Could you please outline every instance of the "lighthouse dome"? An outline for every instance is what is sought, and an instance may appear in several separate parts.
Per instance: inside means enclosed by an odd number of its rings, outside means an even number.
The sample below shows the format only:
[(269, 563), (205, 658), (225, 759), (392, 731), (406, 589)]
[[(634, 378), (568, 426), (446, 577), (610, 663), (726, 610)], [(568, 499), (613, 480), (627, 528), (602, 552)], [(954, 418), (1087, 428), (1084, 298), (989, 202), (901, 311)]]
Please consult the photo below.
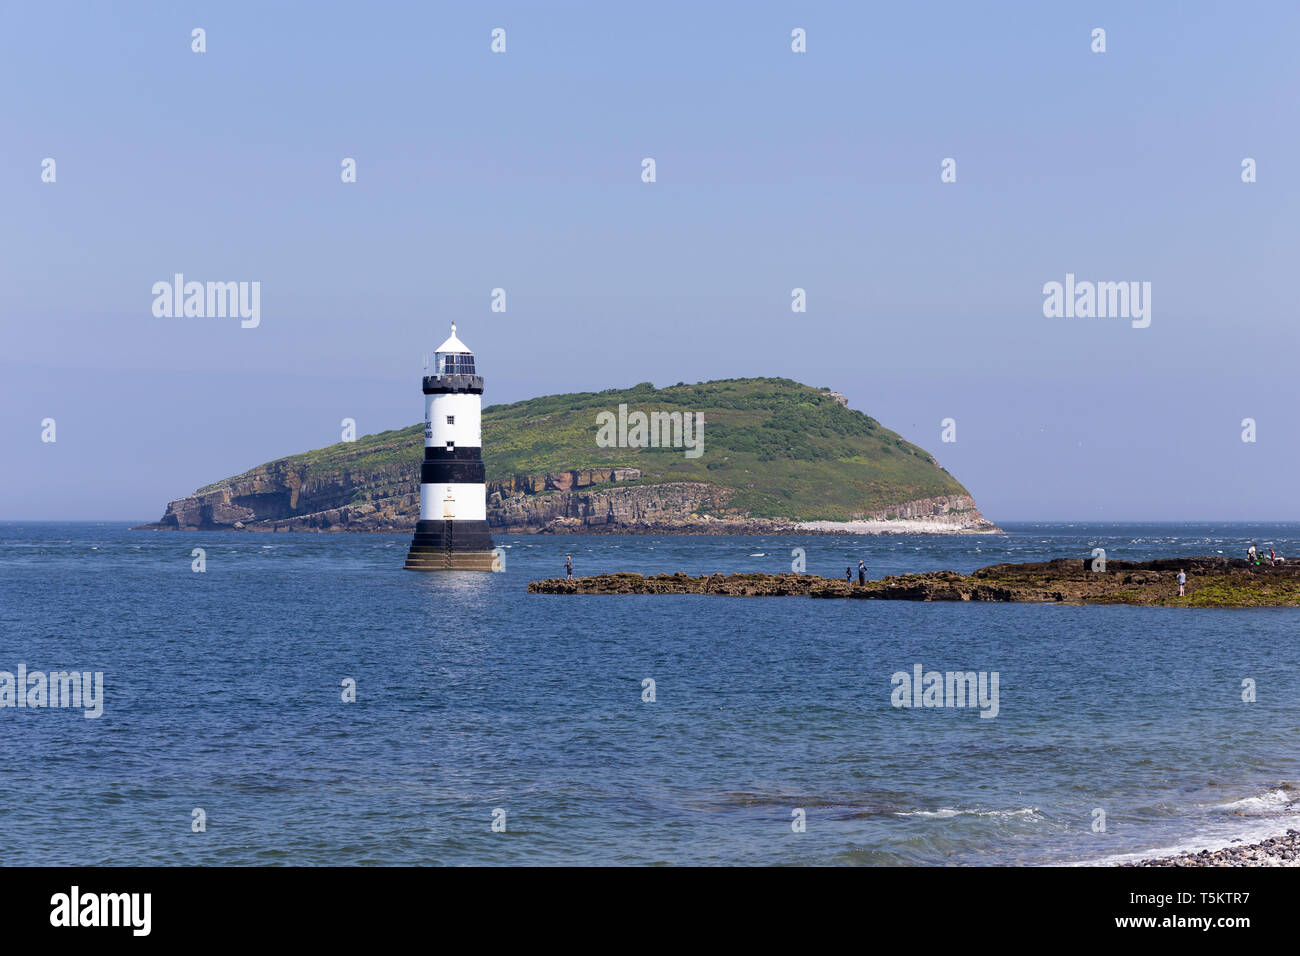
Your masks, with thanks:
[(448, 353), (471, 354), (471, 350), (466, 347), (458, 338), (456, 334), (456, 327), (454, 323), (451, 326), (451, 335), (440, 345), (436, 351), (440, 354)]
[(451, 335), (436, 349), (436, 374), (441, 375), (459, 374), (464, 375), (475, 375), (475, 367), (473, 354), (456, 335), (456, 327), (454, 322), (451, 327)]

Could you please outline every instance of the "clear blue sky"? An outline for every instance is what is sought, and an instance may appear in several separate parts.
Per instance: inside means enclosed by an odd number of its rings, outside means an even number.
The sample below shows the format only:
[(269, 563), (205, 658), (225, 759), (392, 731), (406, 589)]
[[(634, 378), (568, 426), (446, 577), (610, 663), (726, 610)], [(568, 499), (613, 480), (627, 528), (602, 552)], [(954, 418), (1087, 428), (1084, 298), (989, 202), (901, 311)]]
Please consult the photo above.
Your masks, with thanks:
[[(168, 499), (275, 457), (338, 441), (343, 416), (368, 434), (421, 419), (420, 365), (455, 320), (486, 376), (488, 404), (564, 391), (774, 374), (829, 388), (939, 457), (993, 519), (1300, 519), (1296, 280), (1300, 161), (1300, 5), (1293, 3), (853, 3), (457, 4), (71, 3), (7, 4), (0, 14), (0, 519), (157, 519)], [(1070, 272), (1082, 279), (1151, 281), (1153, 322), (1044, 318), (1042, 286)], [(261, 327), (226, 319), (154, 318), (151, 286), (181, 271), (190, 279), (261, 281)], [(957, 444), (939, 443), (942, 418), (958, 420)], [(358, 160), (358, 183), (339, 181), (343, 156)], [(1257, 159), (1259, 182), (1241, 183), (1242, 157)], [(507, 53), (489, 52), (492, 28), (507, 29)], [(190, 52), (191, 28), (207, 29), (207, 53)], [(789, 310), (794, 286), (808, 290), (807, 314)], [(40, 442), (42, 418), (57, 419), (57, 444)], [(489, 311), (492, 288), (507, 289), (508, 312)], [(793, 27), (807, 30), (807, 54), (789, 51)], [(944, 157), (957, 159), (958, 182), (939, 182)], [(1107, 53), (1090, 52), (1092, 28), (1107, 29)], [(639, 181), (644, 156), (656, 158), (658, 182)], [(1257, 419), (1258, 442), (1242, 443), (1240, 421)], [(41, 183), (43, 158), (57, 160), (57, 183)]]

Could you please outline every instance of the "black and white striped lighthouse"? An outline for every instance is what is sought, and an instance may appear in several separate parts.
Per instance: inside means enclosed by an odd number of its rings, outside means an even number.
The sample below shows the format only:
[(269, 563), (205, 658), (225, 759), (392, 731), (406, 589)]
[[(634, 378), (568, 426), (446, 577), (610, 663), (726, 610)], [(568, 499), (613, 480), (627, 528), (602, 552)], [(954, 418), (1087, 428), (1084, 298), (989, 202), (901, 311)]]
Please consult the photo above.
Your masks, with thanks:
[(486, 519), (485, 471), (481, 456), (481, 400), (484, 379), (476, 373), (474, 355), (457, 337), (454, 323), (449, 337), (435, 353), (435, 374), (423, 377), (425, 404), (425, 447), (420, 480), (420, 516), (404, 568), (423, 571), (451, 569), (493, 571), (493, 545)]

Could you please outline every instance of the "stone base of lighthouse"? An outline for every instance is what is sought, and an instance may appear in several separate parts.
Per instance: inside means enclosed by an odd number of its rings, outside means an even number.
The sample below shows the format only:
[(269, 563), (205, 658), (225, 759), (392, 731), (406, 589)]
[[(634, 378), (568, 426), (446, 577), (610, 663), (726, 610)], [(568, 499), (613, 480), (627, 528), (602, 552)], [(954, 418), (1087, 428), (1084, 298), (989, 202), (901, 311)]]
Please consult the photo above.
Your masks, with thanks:
[(409, 570), (425, 571), (455, 570), (494, 571), (493, 542), (486, 521), (419, 520), (404, 567)]

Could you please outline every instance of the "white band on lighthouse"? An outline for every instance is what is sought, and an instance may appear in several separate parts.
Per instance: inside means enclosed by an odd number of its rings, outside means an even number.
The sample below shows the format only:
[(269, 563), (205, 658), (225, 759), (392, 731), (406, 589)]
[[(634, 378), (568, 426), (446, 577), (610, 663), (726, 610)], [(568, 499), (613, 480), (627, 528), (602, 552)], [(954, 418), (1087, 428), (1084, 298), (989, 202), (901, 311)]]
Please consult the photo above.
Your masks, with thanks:
[(481, 448), (481, 399), (479, 395), (466, 393), (432, 394), (426, 396), (425, 435), (425, 447), (446, 447), (449, 441), (457, 448)]
[(486, 521), (485, 486), (480, 484), (436, 483), (420, 485), (420, 511), (422, 520)]

